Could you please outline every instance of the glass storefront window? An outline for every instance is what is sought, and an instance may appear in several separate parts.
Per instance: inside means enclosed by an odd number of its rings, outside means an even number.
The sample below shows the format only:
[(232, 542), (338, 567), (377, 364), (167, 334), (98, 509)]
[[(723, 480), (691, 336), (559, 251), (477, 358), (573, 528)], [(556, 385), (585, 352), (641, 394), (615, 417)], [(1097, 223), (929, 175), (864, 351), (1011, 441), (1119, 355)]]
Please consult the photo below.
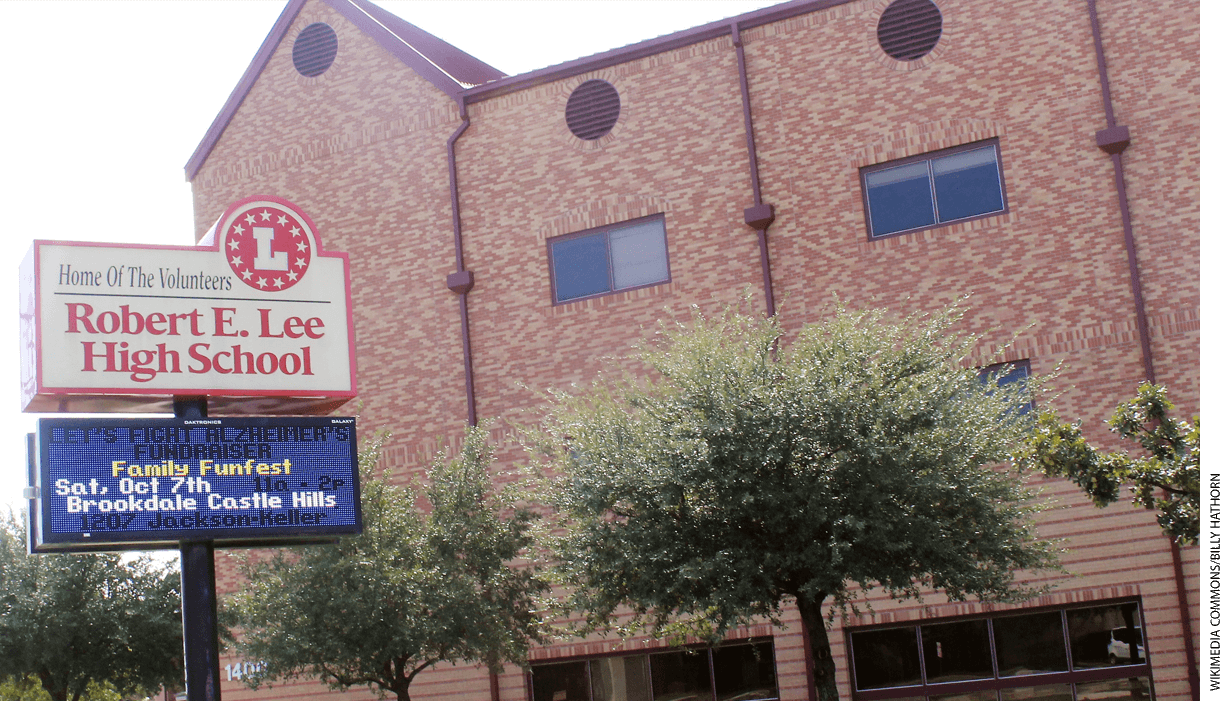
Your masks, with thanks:
[(927, 680), (927, 684), (954, 681), (990, 678), (994, 676), (987, 622), (984, 618), (968, 621), (922, 626), (921, 632)]
[(1072, 688), (1070, 684), (1053, 684), (1049, 685), (1003, 689), (1001, 693), (1001, 701), (1073, 701)]
[(1150, 680), (1143, 676), (1103, 681), (1076, 684), (1076, 701), (1148, 701), (1152, 698)]
[[(1005, 613), (943, 621), (920, 621), (914, 625), (857, 629), (848, 632), (851, 673), (854, 684), (854, 700), (899, 701), (924, 697), (929, 701), (1089, 701), (1150, 700), (1150, 670), (1139, 600), (1111, 601), (1069, 607)], [(1086, 682), (1092, 677), (1106, 681)]]
[(1068, 670), (1064, 641), (1062, 615), (1058, 610), (1043, 613), (997, 617), (993, 621), (998, 669), (1001, 677), (1049, 672), (1062, 672)]
[(646, 655), (596, 659), (591, 661), (591, 674), (594, 701), (650, 701), (647, 664), (648, 660)]
[(534, 701), (589, 701), (587, 666), (585, 662), (577, 662), (537, 665), (533, 668), (533, 693)]
[(631, 655), (614, 656), (531, 665), (530, 680), (533, 701), (776, 701), (778, 697), (773, 643), (769, 641), (751, 642), (744, 641), (724, 644), (711, 648), (696, 648)]
[(929, 697), (930, 701), (997, 701), (996, 690), (982, 690), (970, 692), (949, 694), (934, 694)]
[(1142, 664), (1145, 660), (1146, 654), (1140, 632), (1138, 605), (1134, 602), (1116, 605), (1076, 609), (1068, 612), (1069, 637), (1075, 669), (1094, 668), (1122, 664)]
[(651, 678), (654, 701), (711, 701), (712, 697), (707, 650), (662, 653), (650, 655)]
[(715, 648), (712, 652), (714, 682), (717, 701), (761, 701), (778, 698), (772, 644), (766, 642), (750, 645), (734, 645)]
[(852, 634), (854, 653), (854, 666), (857, 688), (861, 690), (920, 684), (922, 681), (915, 626), (905, 628), (893, 628), (861, 632)]

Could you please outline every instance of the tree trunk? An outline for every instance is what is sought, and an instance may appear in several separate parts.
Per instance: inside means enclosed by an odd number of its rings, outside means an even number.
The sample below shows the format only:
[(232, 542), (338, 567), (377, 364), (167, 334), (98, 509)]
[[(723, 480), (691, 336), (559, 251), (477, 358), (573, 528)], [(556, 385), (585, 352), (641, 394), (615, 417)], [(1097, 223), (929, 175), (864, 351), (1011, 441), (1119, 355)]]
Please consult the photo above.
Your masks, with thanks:
[(54, 701), (67, 701), (67, 682), (62, 689), (57, 686), (52, 675), (45, 667), (38, 672), (38, 676), (42, 687)]
[(835, 664), (829, 642), (827, 629), (822, 612), (822, 604), (825, 597), (821, 596), (813, 600), (808, 600), (801, 597), (796, 599), (811, 657), (809, 665), (817, 701), (839, 701)]

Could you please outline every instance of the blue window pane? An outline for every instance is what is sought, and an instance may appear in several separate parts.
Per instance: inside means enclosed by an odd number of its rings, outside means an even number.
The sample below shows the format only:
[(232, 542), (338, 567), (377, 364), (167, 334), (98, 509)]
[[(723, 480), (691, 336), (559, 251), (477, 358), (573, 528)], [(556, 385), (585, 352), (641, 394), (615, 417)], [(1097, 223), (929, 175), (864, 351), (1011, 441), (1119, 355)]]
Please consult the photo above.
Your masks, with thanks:
[(555, 242), (551, 247), (551, 254), (557, 302), (611, 291), (606, 242), (606, 237), (603, 233)]
[(941, 223), (1004, 210), (998, 166), (994, 146), (986, 147), (937, 158), (932, 161), (936, 199)]
[(872, 172), (866, 175), (866, 189), (872, 225), (872, 235), (877, 236), (935, 224), (927, 162), (921, 162)]
[[(1030, 374), (1030, 365), (1024, 361), (1018, 361), (1013, 363), (998, 364), (984, 368), (980, 373), (980, 378), (985, 385), (994, 374), (999, 374), (997, 385), (1001, 387), (1020, 387), (1019, 391), (1023, 396), (1026, 390), (1025, 383)], [(1021, 404), (1018, 408), (1018, 413), (1023, 415), (1034, 409), (1032, 400)]]

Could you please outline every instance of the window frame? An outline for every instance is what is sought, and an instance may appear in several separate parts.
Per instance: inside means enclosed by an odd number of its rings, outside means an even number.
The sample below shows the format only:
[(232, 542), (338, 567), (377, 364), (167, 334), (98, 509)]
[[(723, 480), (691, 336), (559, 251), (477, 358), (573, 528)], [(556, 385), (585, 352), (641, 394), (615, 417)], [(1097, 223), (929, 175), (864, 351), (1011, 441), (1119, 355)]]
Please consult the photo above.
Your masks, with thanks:
[[(546, 240), (550, 291), (553, 306), (557, 306), (629, 291), (671, 283), (673, 274), (670, 265), (669, 242), (664, 212), (649, 215), (553, 237)], [(656, 219), (661, 225), (666, 268), (666, 276), (663, 280), (621, 288), (615, 288), (615, 269), (611, 256), (610, 233), (651, 221)], [(554, 252), (554, 245), (561, 242), (595, 236), (603, 236), (607, 258), (608, 290), (592, 294), (574, 297), (563, 300), (559, 300)]]
[[(859, 171), (860, 192), (864, 213), (864, 221), (868, 241), (877, 241), (898, 236), (944, 227), (994, 216), (1007, 215), (1010, 211), (1007, 195), (1001, 144), (998, 136), (947, 148), (928, 152), (862, 167)], [(977, 150), (991, 145), (994, 149), (1002, 205), (1001, 209), (952, 220), (940, 221), (938, 203), (935, 192), (933, 160), (969, 151)], [(928, 182), (931, 190), (932, 214), (936, 223), (880, 234), (874, 234), (870, 199), (867, 184), (867, 175), (919, 162), (928, 162)]]
[[(843, 631), (848, 668), (848, 687), (852, 701), (886, 701), (890, 699), (915, 699), (951, 694), (965, 694), (983, 691), (998, 691), (1010, 689), (1062, 684), (1073, 688), (1077, 684), (1143, 677), (1148, 679), (1151, 697), (1156, 699), (1156, 692), (1145, 612), (1141, 596), (1085, 601), (1056, 605), (945, 617), (917, 619), (848, 628)], [(1139, 665), (1126, 664), (1092, 668), (1075, 668), (1069, 631), (1068, 612), (1125, 604), (1135, 604), (1145, 658)], [(1068, 669), (1064, 671), (1001, 676), (992, 620), (1060, 611), (1065, 654)], [(971, 620), (986, 621), (991, 648), (992, 676), (987, 678), (927, 683), (925, 652), (922, 645), (922, 627)], [(857, 684), (853, 637), (857, 633), (910, 627), (914, 630), (921, 672), (921, 683), (859, 690)]]

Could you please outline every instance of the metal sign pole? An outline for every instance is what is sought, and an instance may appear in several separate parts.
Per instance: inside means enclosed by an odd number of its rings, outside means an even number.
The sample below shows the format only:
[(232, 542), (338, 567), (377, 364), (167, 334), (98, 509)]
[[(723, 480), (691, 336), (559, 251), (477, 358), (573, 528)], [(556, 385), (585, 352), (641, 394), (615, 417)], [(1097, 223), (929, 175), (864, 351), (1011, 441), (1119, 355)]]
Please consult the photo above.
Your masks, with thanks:
[[(181, 571), (181, 598), (185, 663), (185, 676), (188, 701), (221, 701), (215, 573), (214, 562), (214, 546), (212, 541), (186, 541), (180, 543)], [(174, 405), (175, 417), (185, 419), (199, 419), (207, 417), (207, 403), (205, 397), (176, 399)]]

